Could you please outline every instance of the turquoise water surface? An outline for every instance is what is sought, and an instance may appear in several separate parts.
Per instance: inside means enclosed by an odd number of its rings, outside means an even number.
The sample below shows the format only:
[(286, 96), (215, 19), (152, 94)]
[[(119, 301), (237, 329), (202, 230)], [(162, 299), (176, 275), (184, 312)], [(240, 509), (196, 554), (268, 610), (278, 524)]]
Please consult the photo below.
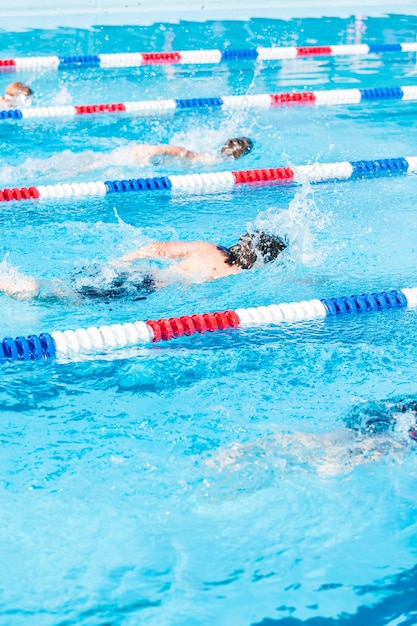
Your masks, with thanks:
[[(417, 624), (416, 451), (403, 419), (387, 438), (357, 437), (345, 427), (348, 416), (359, 406), (416, 396), (416, 310), (390, 312), (211, 333), (85, 357), (2, 364), (0, 440), (0, 623), (7, 625), (297, 626)], [(68, 289), (75, 271), (113, 259), (150, 240), (201, 239), (230, 245), (249, 228), (267, 228), (285, 235), (290, 245), (276, 264), (206, 284), (174, 284), (142, 301), (86, 302), (0, 298), (3, 337), (223, 310), (416, 286), (417, 177), (407, 176), (300, 186), (243, 187), (229, 192), (179, 195), (157, 192), (2, 204), (0, 255), (4, 265), (47, 281), (58, 277)], [(254, 150), (237, 163), (206, 166), (203, 171), (268, 167), (417, 155), (416, 128), (417, 103), (388, 101), (349, 105), (227, 111), (196, 111), (146, 118), (124, 115), (0, 122), (0, 188), (198, 172), (203, 168), (170, 162), (140, 166), (107, 162), (93, 174), (84, 168), (95, 152), (107, 152), (132, 142), (180, 144), (194, 150), (217, 150), (228, 137), (244, 134), (254, 138)], [(416, 85), (416, 54), (390, 53), (377, 55), (296, 59), (261, 64), (248, 61), (217, 65), (38, 71), (0, 75), (0, 92), (14, 78), (28, 82), (35, 91), (34, 106), (330, 89)], [(417, 17), (397, 15), (379, 17), (165, 23), (152, 25), (0, 31), (1, 57), (213, 48), (415, 41)]]

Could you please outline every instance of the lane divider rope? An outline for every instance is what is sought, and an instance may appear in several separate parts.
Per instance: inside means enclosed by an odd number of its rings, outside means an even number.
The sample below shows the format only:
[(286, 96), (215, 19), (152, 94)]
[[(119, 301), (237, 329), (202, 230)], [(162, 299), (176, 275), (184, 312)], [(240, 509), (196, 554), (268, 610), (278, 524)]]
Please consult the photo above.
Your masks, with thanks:
[(154, 191), (184, 192), (193, 193), (226, 191), (243, 184), (256, 185), (288, 184), (292, 183), (301, 184), (307, 182), (316, 183), (320, 182), (353, 180), (409, 174), (417, 171), (417, 156), (327, 163), (318, 163), (289, 167), (266, 168), (251, 170), (228, 171), (165, 176), (107, 181), (62, 183), (16, 188), (7, 188), (0, 190), (0, 202), (43, 199), (78, 198), (89, 196), (104, 196), (115, 193)]
[(225, 110), (259, 108), (270, 108), (294, 105), (318, 105), (367, 104), (371, 102), (392, 100), (399, 101), (417, 101), (417, 86), (388, 87), (368, 88), (340, 89), (251, 95), (237, 95), (217, 97), (208, 97), (181, 99), (163, 99), (144, 101), (135, 101), (119, 103), (31, 107), (20, 109), (9, 109), (0, 111), (0, 121), (13, 120), (64, 118), (75, 117), (79, 115), (128, 113), (139, 116), (155, 116), (178, 112), (191, 111), (200, 109), (215, 108)]
[(152, 65), (195, 64), (216, 64), (240, 60), (263, 61), (270, 61), (318, 56), (352, 56), (373, 54), (417, 52), (417, 41), (391, 44), (382, 43), (366, 44), (337, 45), (291, 46), (258, 47), (243, 49), (208, 49), (175, 51), (112, 53), (59, 56), (59, 55), (19, 57), (4, 59), (0, 59), (0, 71), (11, 72), (42, 70), (57, 70), (80, 69), (86, 67), (95, 68), (135, 67)]
[(303, 321), (346, 315), (417, 307), (417, 287), (356, 295), (277, 304), (210, 313), (189, 315), (151, 320), (59, 331), (28, 336), (6, 337), (0, 342), (0, 361), (38, 360), (104, 351), (170, 340), (178, 337), (243, 327)]

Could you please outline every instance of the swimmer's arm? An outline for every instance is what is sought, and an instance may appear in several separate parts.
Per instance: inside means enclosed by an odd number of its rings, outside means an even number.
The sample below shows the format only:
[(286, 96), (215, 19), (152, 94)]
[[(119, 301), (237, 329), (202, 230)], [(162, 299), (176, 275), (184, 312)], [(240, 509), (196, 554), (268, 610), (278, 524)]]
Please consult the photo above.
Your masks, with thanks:
[(193, 160), (197, 158), (199, 154), (180, 146), (175, 146), (167, 144), (155, 145), (143, 144), (139, 144), (132, 147), (132, 154), (134, 158), (141, 160), (145, 157), (149, 159), (159, 155), (164, 155), (168, 156)]
[(175, 241), (171, 242), (152, 242), (119, 258), (114, 264), (120, 264), (129, 263), (136, 260), (143, 259), (176, 258), (183, 258), (200, 249), (203, 242), (196, 241), (190, 242)]
[(155, 156), (160, 154), (169, 156), (173, 157), (186, 158), (192, 160), (196, 158), (198, 154), (183, 147), (170, 145), (165, 145), (155, 146)]
[(214, 164), (221, 160), (220, 156), (218, 154), (207, 152), (195, 152), (182, 147), (167, 145), (162, 146), (156, 146), (160, 151), (155, 154), (160, 154), (187, 159), (191, 161), (196, 161), (202, 164)]
[(187, 149), (183, 147), (168, 145), (163, 145), (159, 146), (154, 146), (156, 152), (151, 156), (160, 155), (160, 154), (164, 155), (186, 159), (190, 161), (196, 161), (202, 164), (215, 164), (220, 160), (220, 156), (218, 154), (201, 152), (195, 152)]

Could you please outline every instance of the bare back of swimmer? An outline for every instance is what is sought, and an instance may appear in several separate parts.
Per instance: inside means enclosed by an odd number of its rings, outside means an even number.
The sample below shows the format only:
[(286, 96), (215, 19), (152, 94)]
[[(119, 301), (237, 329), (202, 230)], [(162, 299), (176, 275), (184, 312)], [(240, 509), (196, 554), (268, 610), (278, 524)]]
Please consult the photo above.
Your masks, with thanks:
[(162, 272), (166, 279), (170, 277), (182, 279), (196, 283), (209, 281), (230, 275), (239, 273), (241, 270), (237, 264), (231, 265), (227, 263), (228, 255), (223, 249), (211, 242), (199, 241), (186, 242), (178, 241), (170, 242), (152, 242), (124, 256), (114, 263), (115, 266), (125, 266), (142, 259), (163, 259), (176, 260)]

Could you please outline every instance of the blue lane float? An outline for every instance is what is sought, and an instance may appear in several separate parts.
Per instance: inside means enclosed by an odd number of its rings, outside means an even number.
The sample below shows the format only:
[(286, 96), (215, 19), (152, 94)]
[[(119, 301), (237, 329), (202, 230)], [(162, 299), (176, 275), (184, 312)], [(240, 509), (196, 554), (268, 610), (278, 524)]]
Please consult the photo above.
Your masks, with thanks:
[(173, 51), (141, 52), (123, 52), (83, 55), (72, 55), (62, 56), (58, 55), (19, 57), (0, 59), (0, 68), (9, 72), (44, 70), (60, 70), (90, 68), (135, 67), (150, 65), (183, 64), (195, 65), (228, 63), (239, 60), (248, 60), (256, 62), (322, 56), (352, 56), (374, 54), (417, 52), (417, 45), (415, 41), (395, 44), (383, 43), (365, 44), (294, 46), (280, 46), (231, 49), (208, 49)]
[(383, 176), (393, 176), (409, 174), (417, 172), (417, 156), (413, 156), (345, 162), (321, 163), (288, 167), (275, 167), (250, 170), (227, 171), (195, 174), (175, 175), (146, 178), (85, 182), (59, 183), (52, 185), (27, 186), (19, 188), (8, 188), (0, 190), (0, 202), (18, 200), (50, 199), (95, 196), (103, 196), (116, 193), (162, 191), (189, 193), (204, 193), (228, 191), (239, 185), (265, 185), (294, 183), (303, 184), (307, 182), (316, 183), (328, 181), (342, 181), (372, 178)]
[(192, 334), (264, 325), (268, 325), (328, 318), (374, 312), (394, 311), (407, 308), (412, 309), (417, 307), (417, 287), (398, 290), (383, 291), (342, 297), (335, 297), (257, 307), (242, 308), (220, 312), (176, 316), (155, 320), (139, 321), (117, 324), (67, 330), (15, 338), (7, 337), (0, 342), (0, 362), (44, 360), (56, 357), (69, 357), (81, 354), (95, 353), (168, 340)]
[(0, 361), (33, 360), (37, 360), (54, 358), (56, 355), (55, 343), (51, 335), (47, 333), (41, 333), (39, 336), (32, 334), (26, 337), (20, 335), (14, 339), (11, 337), (5, 337), (0, 343)]
[(417, 85), (407, 86), (385, 86), (374, 88), (362, 88), (334, 89), (311, 91), (297, 91), (276, 93), (251, 94), (171, 99), (165, 99), (110, 103), (30, 107), (0, 111), (0, 120), (18, 120), (68, 118), (79, 116), (92, 115), (126, 114), (138, 116), (160, 116), (175, 113), (176, 111), (189, 112), (211, 109), (234, 110), (250, 109), (255, 108), (259, 110), (286, 106), (303, 105), (307, 106), (370, 105), (378, 101), (412, 102), (417, 100)]

